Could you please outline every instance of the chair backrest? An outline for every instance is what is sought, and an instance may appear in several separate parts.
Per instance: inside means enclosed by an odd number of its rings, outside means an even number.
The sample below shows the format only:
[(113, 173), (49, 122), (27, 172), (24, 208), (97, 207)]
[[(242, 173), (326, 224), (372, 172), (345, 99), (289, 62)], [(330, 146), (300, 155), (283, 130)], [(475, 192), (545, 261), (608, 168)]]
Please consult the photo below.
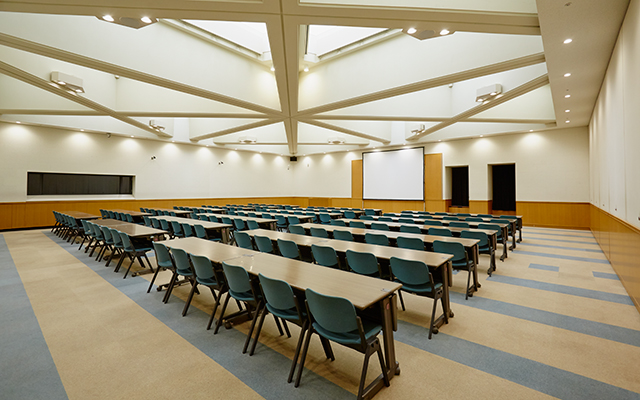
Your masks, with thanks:
[(412, 224), (416, 222), (413, 219), (409, 218), (399, 218), (398, 221), (400, 223), (407, 223)]
[(397, 239), (397, 244), (399, 248), (418, 250), (425, 250), (425, 246), (423, 241), (419, 238), (411, 237), (405, 237), (399, 236)]
[(345, 210), (344, 213), (345, 218), (350, 219), (354, 219), (356, 218), (356, 214), (352, 211), (348, 210)]
[(435, 218), (431, 215), (421, 215), (421, 218), (426, 219), (433, 219)]
[(274, 251), (271, 239), (269, 237), (256, 235), (255, 234), (254, 239), (257, 247), (260, 252), (269, 253), (273, 253)]
[(422, 232), (420, 228), (420, 227), (413, 225), (402, 225), (400, 228), (400, 232), (406, 233), (410, 233), (421, 234)]
[(437, 220), (425, 220), (424, 223), (424, 225), (439, 226), (443, 226), (442, 222)]
[(338, 333), (348, 333), (358, 329), (357, 317), (355, 308), (349, 300), (343, 298), (324, 295), (316, 292), (311, 289), (306, 289), (305, 294), (309, 310), (315, 322), (327, 331)]
[(379, 275), (379, 265), (377, 259), (374, 254), (362, 252), (358, 252), (351, 250), (346, 250), (346, 259), (349, 266), (352, 270), (359, 274), (366, 275)]
[(305, 228), (299, 225), (290, 225), (289, 228), (289, 232), (293, 234), (306, 235), (306, 231)]
[(502, 219), (517, 220), (518, 218), (518, 217), (514, 215), (501, 215), (498, 217)]
[(354, 237), (350, 231), (335, 230), (334, 229), (333, 234), (334, 239), (338, 240), (349, 241), (353, 242), (354, 241)]
[(152, 223), (151, 222), (150, 217), (145, 215), (144, 217), (143, 215), (143, 218), (145, 226), (152, 227)]
[[(108, 227), (95, 225), (95, 227), (98, 227), (102, 232), (104, 241), (108, 244), (113, 244), (113, 238), (111, 232)], [(83, 220), (82, 220), (83, 222), (85, 221)]]
[(259, 273), (259, 279), (262, 291), (267, 304), (276, 309), (281, 310), (290, 310), (298, 307), (295, 299), (295, 295), (290, 285), (285, 281), (269, 278)]
[(159, 242), (153, 242), (152, 244), (154, 249), (158, 266), (163, 267), (173, 267), (173, 261), (169, 252), (168, 248), (163, 244)]
[(277, 226), (282, 227), (286, 227), (287, 225), (287, 221), (284, 215), (280, 214), (277, 214), (275, 215)]
[(443, 220), (454, 221), (458, 221), (459, 219), (458, 217), (454, 216), (445, 216), (444, 215)]
[(445, 212), (436, 212), (433, 214), (438, 215), (447, 215), (447, 213)]
[(109, 213), (109, 218), (112, 219), (117, 219), (117, 218), (114, 212), (113, 211), (109, 211), (107, 210), (108, 215)]
[(246, 230), (246, 225), (243, 219), (236, 218), (232, 220), (234, 221), (233, 222), (236, 230)]
[(294, 259), (300, 259), (300, 253), (296, 243), (292, 241), (282, 239), (278, 238), (277, 241), (278, 248), (282, 256), (287, 258)]
[(124, 250), (128, 252), (132, 252), (135, 251), (135, 250), (131, 242), (129, 235), (123, 232), (118, 232), (120, 236)]
[(239, 231), (234, 234), (235, 239), (238, 246), (239, 247), (247, 249), (253, 250), (253, 246), (251, 237), (245, 232)]
[(207, 239), (207, 237), (208, 237), (205, 229), (204, 226), (197, 224), (194, 225), (195, 236), (199, 238)]
[(428, 233), (428, 235), (441, 236), (446, 236), (451, 237), (453, 236), (450, 230), (445, 228), (429, 228)]
[(246, 220), (247, 228), (250, 230), (256, 229), (260, 229), (259, 225), (256, 221), (252, 220), (248, 220), (247, 222)]
[(487, 218), (493, 218), (493, 215), (491, 214), (478, 214), (478, 217)]
[(313, 257), (317, 264), (327, 267), (338, 267), (338, 258), (336, 253), (334, 249), (330, 247), (324, 246), (320, 246), (312, 244), (311, 248)]
[(393, 222), (393, 218), (388, 216), (383, 216), (378, 218), (378, 221), (389, 222)]
[(396, 279), (398, 279), (401, 283), (409, 285), (423, 285), (431, 282), (431, 279), (427, 265), (421, 261), (413, 260), (406, 260), (391, 256), (390, 263), (391, 270)]
[(390, 231), (389, 225), (382, 223), (373, 222), (372, 224), (371, 222), (371, 229), (386, 231)]
[(375, 215), (375, 210), (371, 209), (365, 209), (364, 212), (365, 210), (365, 215), (370, 216)]
[(319, 213), (319, 219), (321, 223), (325, 224), (329, 224), (331, 220), (331, 216), (327, 213)]
[(388, 246), (389, 246), (389, 240), (387, 236), (386, 235), (367, 233), (365, 235), (365, 242), (369, 244)]
[(209, 221), (209, 219), (207, 215), (208, 214), (198, 214), (197, 217), (199, 220), (208, 221)]
[(113, 243), (115, 247), (120, 248), (124, 247), (120, 236), (119, 231), (113, 228), (109, 228), (110, 233), (114, 243)]
[(346, 225), (345, 221), (341, 220), (333, 219), (331, 221), (331, 225), (337, 226), (341, 226), (346, 227)]
[(322, 238), (328, 238), (328, 234), (326, 230), (324, 228), (320, 228), (312, 227), (310, 228), (311, 236)]
[(457, 213), (457, 216), (460, 217), (466, 217), (472, 215), (468, 213)]
[(184, 250), (177, 248), (172, 248), (171, 251), (175, 264), (177, 270), (179, 274), (185, 275), (191, 275), (191, 267), (188, 254)]
[(461, 243), (451, 242), (445, 242), (437, 240), (433, 242), (433, 248), (434, 252), (441, 253), (450, 254), (454, 256), (451, 262), (463, 262), (467, 260), (467, 254), (464, 247)]
[(170, 221), (171, 227), (174, 234), (174, 235), (179, 236), (183, 235), (182, 227), (180, 223), (176, 221)]
[(374, 219), (372, 215), (361, 215), (360, 218), (362, 220), (366, 220), (373, 221)]
[(483, 218), (479, 217), (467, 217), (466, 216), (465, 221), (474, 222), (482, 222), (484, 221)]
[(257, 217), (256, 213), (254, 212), (248, 212), (248, 216), (250, 217), (254, 217), (253, 218)]
[(364, 222), (358, 221), (350, 221), (349, 226), (349, 227), (366, 229), (366, 225)]
[(211, 261), (209, 258), (192, 254), (189, 254), (191, 261), (196, 277), (200, 280), (212, 280), (217, 283), (218, 279)]
[(132, 216), (130, 215), (132, 214), (125, 214), (126, 220), (126, 221), (131, 223), (135, 223)]
[(494, 218), (490, 220), (490, 223), (494, 224), (497, 223), (505, 223), (509, 224), (507, 227), (509, 233), (511, 233), (512, 229), (511, 224), (512, 221), (502, 218)]
[(212, 222), (217, 223), (219, 222), (218, 218), (214, 215), (208, 214), (210, 215), (207, 215), (209, 221)]
[(484, 232), (472, 231), (462, 231), (461, 234), (461, 238), (464, 238), (475, 239), (479, 240), (478, 246), (479, 248), (486, 247), (489, 245), (488, 235)]
[(230, 291), (237, 293), (244, 293), (251, 292), (252, 290), (250, 278), (247, 272), (243, 267), (230, 264), (223, 262), (222, 265), (225, 276), (230, 289)]
[(469, 224), (467, 222), (459, 221), (453, 221), (449, 223), (449, 226), (452, 227), (469, 228)]
[(478, 224), (478, 229), (491, 230), (496, 230), (497, 232), (497, 236), (496, 236), (498, 240), (502, 238), (502, 230), (500, 226), (495, 224), (491, 224), (482, 223)]
[(234, 224), (233, 220), (229, 217), (221, 217), (222, 221), (224, 224), (228, 224), (232, 226), (233, 228)]
[(185, 223), (181, 223), (182, 230), (185, 237), (189, 237), (194, 236), (194, 233), (191, 227), (191, 225)]
[(300, 219), (296, 216), (289, 216), (287, 217), (289, 225), (294, 224), (300, 224)]

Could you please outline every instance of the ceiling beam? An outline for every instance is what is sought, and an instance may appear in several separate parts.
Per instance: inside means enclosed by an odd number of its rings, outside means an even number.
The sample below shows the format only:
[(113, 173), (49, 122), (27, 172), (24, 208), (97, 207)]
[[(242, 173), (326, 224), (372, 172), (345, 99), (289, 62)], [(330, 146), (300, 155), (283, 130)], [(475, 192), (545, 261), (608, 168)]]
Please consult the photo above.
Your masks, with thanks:
[(502, 97), (489, 101), (487, 101), (468, 110), (458, 114), (449, 119), (429, 128), (419, 132), (407, 138), (410, 141), (415, 141), (427, 135), (459, 122), (464, 121), (471, 116), (475, 115), (527, 93), (548, 84), (549, 80), (547, 73), (511, 90), (504, 93)]
[(268, 115), (272, 117), (278, 117), (282, 115), (280, 111), (193, 86), (188, 85), (164, 78), (81, 55), (6, 34), (0, 32), (0, 44), (13, 48), (93, 69), (169, 89), (196, 96), (243, 108), (256, 112)]
[(420, 91), (480, 77), (520, 68), (545, 62), (545, 58), (543, 53), (534, 54), (467, 70), (400, 86), (339, 101), (303, 110), (298, 113), (298, 116), (307, 117), (311, 115), (328, 112), (347, 107), (354, 106)]
[[(351, 115), (324, 115), (313, 115), (308, 117), (309, 119), (330, 120), (363, 121), (382, 121), (415, 122), (440, 122), (448, 120), (450, 117), (425, 117), (403, 116)], [(554, 123), (557, 121), (550, 119), (521, 119), (499, 118), (469, 118), (464, 122), (511, 123), (534, 124), (543, 124)]]
[(109, 116), (148, 132), (152, 133), (160, 137), (171, 137), (173, 136), (160, 130), (156, 130), (147, 125), (129, 117), (123, 115), (103, 105), (82, 96), (70, 90), (64, 89), (58, 85), (31, 74), (25, 71), (1, 61), (0, 62), (0, 73), (4, 74), (11, 77), (59, 96)]
[(198, 141), (216, 137), (230, 134), (242, 131), (256, 128), (271, 125), (283, 121), (283, 118), (272, 118), (248, 124), (238, 126), (214, 132), (203, 134), (191, 136), (190, 139), (192, 141)]
[(315, 120), (307, 119), (300, 119), (300, 122), (335, 131), (362, 138), (378, 142), (385, 144), (389, 144), (390, 140), (381, 138), (360, 132), (349, 129), (326, 123)]

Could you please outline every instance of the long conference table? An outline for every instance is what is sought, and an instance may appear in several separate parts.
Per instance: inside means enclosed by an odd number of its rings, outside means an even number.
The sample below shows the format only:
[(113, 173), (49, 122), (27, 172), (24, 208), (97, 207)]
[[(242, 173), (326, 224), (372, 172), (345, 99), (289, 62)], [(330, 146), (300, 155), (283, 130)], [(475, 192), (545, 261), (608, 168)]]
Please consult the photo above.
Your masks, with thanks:
[(223, 243), (228, 243), (230, 237), (229, 232), (232, 227), (231, 225), (222, 223), (218, 223), (196, 219), (179, 217), (167, 216), (154, 216), (150, 218), (155, 219), (163, 219), (169, 221), (174, 221), (183, 224), (187, 224), (192, 227), (195, 225), (199, 225), (203, 226), (205, 230), (209, 233), (214, 232), (219, 232)]
[(214, 215), (217, 219), (222, 220), (222, 218), (229, 218), (232, 220), (237, 219), (242, 219), (245, 223), (250, 220), (255, 221), (261, 227), (273, 230), (277, 230), (276, 226), (277, 222), (275, 219), (268, 219), (256, 217), (252, 217), (236, 215), (229, 215), (210, 213), (205, 214), (195, 214), (199, 217), (201, 215), (205, 215), (207, 216)]
[[(396, 359), (393, 331), (397, 329), (396, 292), (401, 288), (401, 284), (393, 282), (365, 276), (278, 256), (190, 237), (181, 239), (174, 239), (162, 242), (171, 249), (181, 249), (191, 254), (208, 257), (218, 267), (223, 262), (243, 267), (254, 277), (261, 273), (271, 278), (285, 281), (295, 290), (299, 292), (309, 289), (328, 295), (346, 298), (361, 312), (379, 321), (382, 327), (384, 350), (389, 380), (399, 373), (399, 365)], [(385, 386), (381, 374), (368, 386), (368, 390), (363, 397), (370, 398)]]

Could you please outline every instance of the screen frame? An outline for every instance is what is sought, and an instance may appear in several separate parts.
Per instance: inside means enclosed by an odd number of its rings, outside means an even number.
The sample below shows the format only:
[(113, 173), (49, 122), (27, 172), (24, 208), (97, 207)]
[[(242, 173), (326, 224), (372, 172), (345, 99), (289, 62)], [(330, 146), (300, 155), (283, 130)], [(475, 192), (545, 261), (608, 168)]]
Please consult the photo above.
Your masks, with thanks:
[[(416, 146), (418, 147), (403, 148), (399, 149), (379, 150), (374, 150), (370, 151), (362, 152), (362, 200), (385, 201), (415, 201), (426, 202), (425, 190), (426, 186), (425, 177), (425, 148), (422, 146)], [(410, 199), (395, 199), (373, 198), (366, 198), (364, 184), (365, 186), (365, 166), (364, 162), (365, 154), (375, 153), (390, 152), (394, 152), (406, 150), (413, 150), (416, 149), (422, 149), (422, 200)]]

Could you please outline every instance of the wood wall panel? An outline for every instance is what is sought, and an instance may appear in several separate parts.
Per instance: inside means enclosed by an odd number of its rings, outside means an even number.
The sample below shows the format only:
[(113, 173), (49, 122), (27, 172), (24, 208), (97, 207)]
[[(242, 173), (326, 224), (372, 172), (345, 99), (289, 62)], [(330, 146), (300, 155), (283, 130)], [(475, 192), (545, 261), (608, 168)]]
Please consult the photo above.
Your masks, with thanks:
[(640, 247), (640, 230), (597, 207), (590, 205), (590, 212), (592, 216), (591, 230), (621, 281), (639, 311), (640, 311), (640, 259), (637, 255), (637, 251)]
[(370, 208), (381, 209), (385, 212), (400, 212), (404, 210), (409, 210), (416, 211), (423, 210), (424, 202), (420, 201), (408, 201), (380, 200), (364, 200), (364, 208)]
[(362, 199), (363, 195), (363, 171), (362, 160), (352, 160), (351, 168), (352, 176), (352, 181), (351, 190), (352, 192), (351, 197), (355, 199)]
[(590, 203), (571, 203), (549, 202), (516, 202), (516, 215), (523, 215), (523, 224), (530, 226), (535, 226), (559, 228), (572, 229), (590, 229)]
[(469, 213), (478, 214), (487, 214), (491, 213), (492, 209), (492, 201), (490, 200), (485, 200), (481, 201), (477, 200), (470, 200), (469, 203)]
[[(425, 155), (425, 169), (424, 173), (425, 179), (425, 200), (443, 200), (443, 194), (442, 192), (443, 182), (442, 154), (438, 153), (439, 154), (429, 154)], [(433, 210), (437, 212), (441, 210)]]
[(449, 207), (448, 211), (454, 213), (470, 213), (469, 208), (470, 207), (456, 207), (450, 206), (452, 207)]

